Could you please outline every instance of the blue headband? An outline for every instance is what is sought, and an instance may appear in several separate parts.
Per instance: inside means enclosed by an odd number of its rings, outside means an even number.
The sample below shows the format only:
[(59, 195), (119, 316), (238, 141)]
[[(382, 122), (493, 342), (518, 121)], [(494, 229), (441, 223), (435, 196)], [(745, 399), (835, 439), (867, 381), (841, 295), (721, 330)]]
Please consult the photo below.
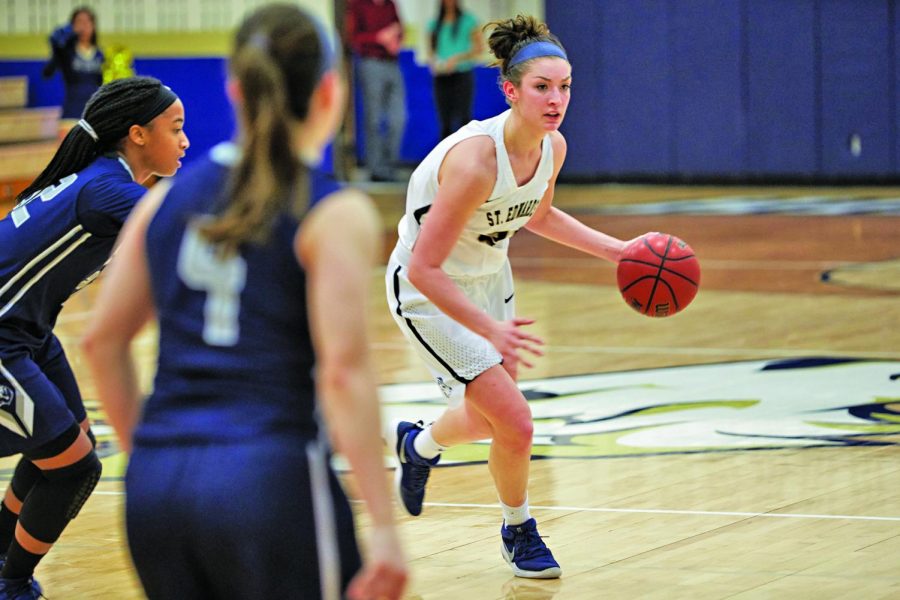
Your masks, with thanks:
[(523, 46), (510, 60), (507, 65), (507, 69), (525, 61), (541, 57), (555, 56), (568, 61), (565, 51), (554, 43), (547, 41), (536, 41)]

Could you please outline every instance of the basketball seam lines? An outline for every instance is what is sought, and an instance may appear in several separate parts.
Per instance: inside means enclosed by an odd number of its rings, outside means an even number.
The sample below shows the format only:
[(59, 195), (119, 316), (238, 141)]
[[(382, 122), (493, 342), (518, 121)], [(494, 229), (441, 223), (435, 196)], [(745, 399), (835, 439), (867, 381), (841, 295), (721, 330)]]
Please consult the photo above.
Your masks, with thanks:
[(672, 241), (670, 236), (666, 249), (662, 255), (656, 252), (654, 248), (648, 243), (646, 239), (641, 240), (643, 243), (651, 253), (661, 259), (665, 259), (665, 256), (668, 251), (668, 244)]
[[(664, 268), (665, 261), (672, 241), (671, 235), (669, 236), (663, 256), (659, 256), (645, 239), (643, 241), (651, 252), (660, 257), (660, 263), (656, 274), (655, 279), (648, 298), (647, 305), (644, 310), (644, 314), (649, 314), (650, 307), (652, 306), (654, 297), (660, 280), (661, 280), (660, 276)], [(676, 311), (678, 308), (677, 298), (675, 299), (673, 294), (673, 300), (676, 306)]]
[[(695, 287), (699, 287), (697, 283), (690, 278), (677, 271), (662, 266), (662, 270), (663, 270), (670, 274), (676, 275), (684, 279)], [(646, 266), (657, 267), (661, 266), (652, 263), (634, 259), (623, 259), (619, 262), (627, 262), (645, 265)], [(650, 277), (655, 277), (652, 275), (646, 275), (641, 278)], [(677, 261), (681, 259), (673, 259)], [(629, 288), (634, 282), (628, 286)], [(695, 255), (691, 255), (692, 258)], [(688, 256), (683, 258), (689, 258)]]

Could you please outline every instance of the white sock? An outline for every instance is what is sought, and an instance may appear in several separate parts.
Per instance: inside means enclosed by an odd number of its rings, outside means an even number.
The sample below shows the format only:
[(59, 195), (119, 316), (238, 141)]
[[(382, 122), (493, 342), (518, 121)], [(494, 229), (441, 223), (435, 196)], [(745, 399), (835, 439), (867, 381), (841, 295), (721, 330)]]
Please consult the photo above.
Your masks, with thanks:
[(503, 512), (505, 524), (508, 526), (520, 525), (531, 518), (527, 495), (525, 501), (521, 506), (515, 507), (508, 506), (501, 501), (500, 502)]
[(430, 424), (414, 438), (413, 443), (415, 452), (421, 457), (427, 460), (433, 459), (447, 448), (436, 442), (432, 435), (432, 425)]

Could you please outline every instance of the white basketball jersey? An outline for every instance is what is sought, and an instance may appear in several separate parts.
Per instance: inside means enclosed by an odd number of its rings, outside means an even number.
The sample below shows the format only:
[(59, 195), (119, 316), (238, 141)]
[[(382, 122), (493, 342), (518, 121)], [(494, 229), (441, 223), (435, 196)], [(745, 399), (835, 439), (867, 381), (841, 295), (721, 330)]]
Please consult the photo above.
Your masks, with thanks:
[(476, 136), (490, 136), (495, 142), (497, 168), (496, 181), (489, 199), (478, 208), (467, 223), (457, 243), (442, 267), (448, 275), (456, 277), (477, 276), (497, 272), (506, 262), (510, 237), (527, 223), (536, 210), (552, 176), (554, 164), (550, 135), (543, 137), (541, 158), (533, 177), (521, 187), (517, 184), (504, 143), (504, 125), (510, 114), (508, 110), (495, 117), (481, 121), (472, 121), (442, 141), (429, 153), (412, 174), (408, 188), (405, 213), (398, 226), (399, 242), (408, 252), (412, 250), (424, 219), (438, 191), (438, 173), (448, 151), (461, 141)]

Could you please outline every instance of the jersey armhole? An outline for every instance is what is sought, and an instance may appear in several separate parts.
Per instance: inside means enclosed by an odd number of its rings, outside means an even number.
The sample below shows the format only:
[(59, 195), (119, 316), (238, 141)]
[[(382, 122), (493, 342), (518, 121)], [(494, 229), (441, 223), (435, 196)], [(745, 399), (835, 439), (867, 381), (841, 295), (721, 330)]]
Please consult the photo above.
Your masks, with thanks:
[(494, 151), (495, 166), (494, 171), (495, 187), (499, 175), (497, 165), (498, 161), (497, 157), (496, 142), (493, 137), (489, 132), (483, 132), (479, 133), (476, 133), (459, 140), (448, 148), (444, 154), (434, 174), (434, 183), (437, 188), (440, 184), (440, 179), (441, 171), (448, 155), (461, 144), (474, 138), (481, 137), (486, 137), (491, 140)]

